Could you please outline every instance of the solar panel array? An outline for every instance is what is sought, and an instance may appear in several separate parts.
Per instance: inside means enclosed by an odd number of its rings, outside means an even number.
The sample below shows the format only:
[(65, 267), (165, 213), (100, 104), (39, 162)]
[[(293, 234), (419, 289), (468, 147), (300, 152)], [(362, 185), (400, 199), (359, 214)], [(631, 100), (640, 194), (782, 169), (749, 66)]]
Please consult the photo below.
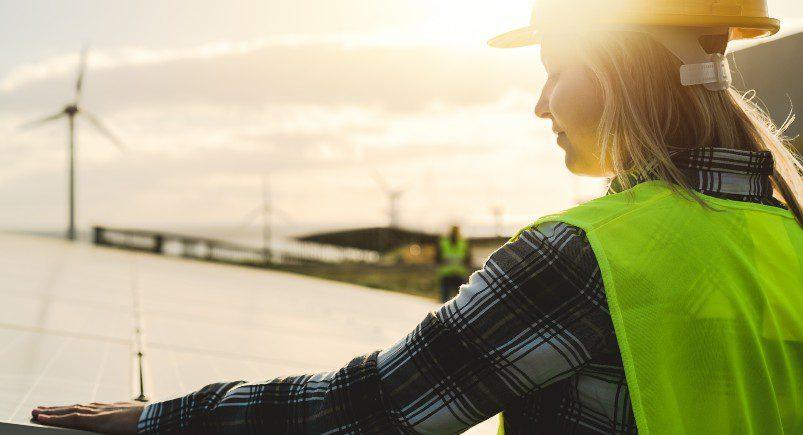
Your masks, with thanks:
[[(391, 344), (416, 325), (435, 304), (425, 299), (289, 274), (142, 254), (36, 237), (0, 234), (0, 315), (0, 422), (28, 424), (30, 408), (40, 405), (129, 400), (139, 394), (135, 328), (140, 322), (144, 352), (144, 389), (149, 398), (157, 401), (184, 394), (209, 383), (227, 380), (264, 380), (278, 376), (332, 370), (356, 356)], [(472, 432), (493, 432), (493, 423), (488, 423)]]

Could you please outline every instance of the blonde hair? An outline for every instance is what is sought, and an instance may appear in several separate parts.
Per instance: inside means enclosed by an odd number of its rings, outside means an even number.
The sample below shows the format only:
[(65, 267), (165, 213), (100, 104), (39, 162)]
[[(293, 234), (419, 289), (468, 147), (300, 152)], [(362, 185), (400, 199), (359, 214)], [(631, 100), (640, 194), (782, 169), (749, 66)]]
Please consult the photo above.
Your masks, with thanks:
[(604, 34), (581, 36), (580, 44), (603, 94), (604, 106), (598, 129), (602, 162), (623, 189), (632, 187), (632, 176), (646, 177), (650, 174), (689, 194), (691, 189), (680, 170), (670, 159), (670, 153), (678, 148), (714, 147), (754, 151), (769, 151), (774, 159), (774, 171), (770, 178), (778, 198), (793, 212), (799, 224), (803, 227), (803, 165), (795, 155), (783, 132), (793, 120), (791, 116), (779, 129), (753, 100), (755, 94), (741, 94), (732, 88), (726, 91), (712, 92), (701, 86), (681, 86), (679, 75), (680, 60), (647, 34), (634, 32), (608, 32)]

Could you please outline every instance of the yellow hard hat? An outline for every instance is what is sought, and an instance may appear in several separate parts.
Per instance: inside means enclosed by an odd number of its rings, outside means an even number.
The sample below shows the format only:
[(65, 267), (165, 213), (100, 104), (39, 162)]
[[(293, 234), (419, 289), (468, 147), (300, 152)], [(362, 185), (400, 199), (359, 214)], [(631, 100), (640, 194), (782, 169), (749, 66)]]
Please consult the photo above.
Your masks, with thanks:
[(768, 16), (766, 0), (536, 0), (529, 26), (510, 31), (488, 41), (492, 47), (506, 48), (519, 47), (538, 44), (543, 34), (555, 31), (566, 32), (575, 29), (587, 29), (597, 25), (620, 25), (722, 28), (729, 36), (729, 40), (754, 38), (771, 35), (780, 29), (780, 21)]

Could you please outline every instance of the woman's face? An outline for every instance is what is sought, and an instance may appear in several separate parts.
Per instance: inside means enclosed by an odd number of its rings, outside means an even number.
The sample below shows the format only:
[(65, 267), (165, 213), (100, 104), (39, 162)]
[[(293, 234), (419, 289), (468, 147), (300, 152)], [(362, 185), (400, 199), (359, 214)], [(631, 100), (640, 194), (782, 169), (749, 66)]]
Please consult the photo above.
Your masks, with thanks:
[(541, 45), (541, 60), (548, 74), (548, 79), (543, 88), (535, 109), (536, 117), (552, 120), (552, 130), (557, 136), (557, 143), (565, 152), (565, 164), (571, 172), (579, 175), (600, 176), (608, 175), (600, 163), (597, 129), (603, 109), (603, 101), (600, 90), (590, 70), (572, 42), (560, 37), (545, 37)]

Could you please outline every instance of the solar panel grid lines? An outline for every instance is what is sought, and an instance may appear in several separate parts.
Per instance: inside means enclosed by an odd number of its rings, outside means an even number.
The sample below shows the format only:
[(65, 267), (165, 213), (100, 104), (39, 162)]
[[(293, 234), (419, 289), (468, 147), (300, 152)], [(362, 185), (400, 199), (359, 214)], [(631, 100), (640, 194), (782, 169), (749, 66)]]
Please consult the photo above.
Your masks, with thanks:
[(46, 363), (44, 367), (36, 378), (31, 386), (15, 407), (8, 419), (9, 422), (14, 420), (14, 419), (20, 411), (23, 405), (26, 404), (32, 392), (37, 388), (44, 377), (49, 371), (55, 361), (60, 357), (64, 350), (74, 339), (70, 337), (70, 339), (65, 340), (59, 345), (57, 350), (50, 356), (46, 358)]
[[(185, 394), (211, 382), (234, 380), (262, 381), (285, 375), (323, 372), (338, 368), (357, 355), (388, 346), (412, 329), (437, 304), (425, 299), (278, 272), (248, 269), (63, 242), (57, 240), (0, 233), (0, 302), (0, 408), (0, 422), (13, 423), (13, 429), (30, 428), (29, 412), (34, 406), (103, 401), (131, 400), (139, 394), (136, 327), (140, 327), (145, 393), (154, 401)], [(471, 432), (491, 433), (492, 422)], [(2, 434), (11, 426), (0, 426)]]

